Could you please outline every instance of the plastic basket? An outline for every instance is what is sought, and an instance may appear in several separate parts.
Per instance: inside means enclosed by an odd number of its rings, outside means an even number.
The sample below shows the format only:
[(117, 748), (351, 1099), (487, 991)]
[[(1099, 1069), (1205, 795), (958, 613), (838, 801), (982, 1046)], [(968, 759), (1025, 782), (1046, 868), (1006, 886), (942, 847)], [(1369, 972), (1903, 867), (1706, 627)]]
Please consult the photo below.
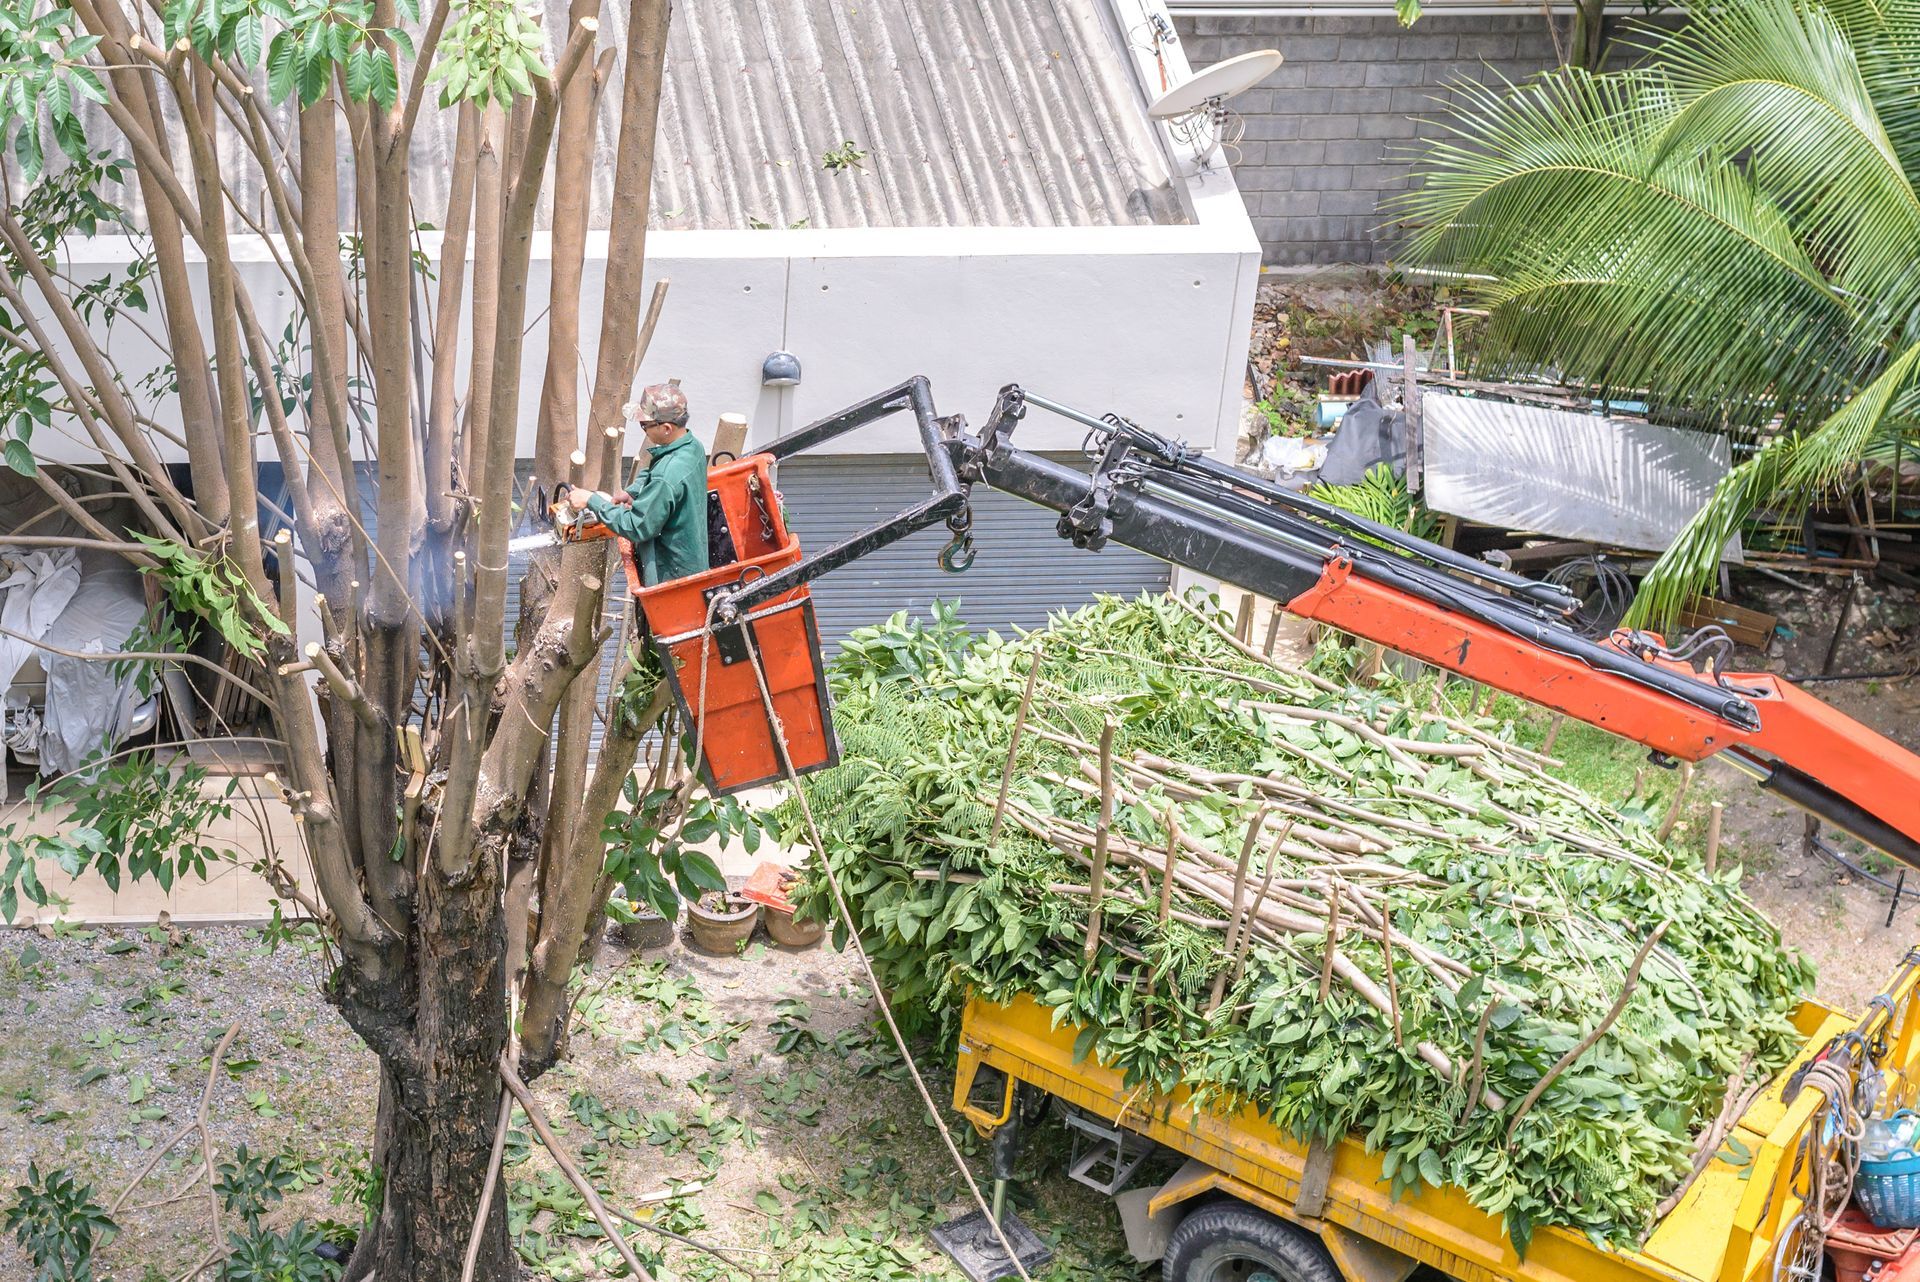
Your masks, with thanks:
[[(1908, 1228), (1920, 1226), (1920, 1157), (1909, 1144), (1881, 1160), (1861, 1160), (1854, 1184), (1854, 1197), (1870, 1220), (1879, 1228)], [(1895, 1118), (1915, 1116), (1909, 1111), (1902, 1110)]]

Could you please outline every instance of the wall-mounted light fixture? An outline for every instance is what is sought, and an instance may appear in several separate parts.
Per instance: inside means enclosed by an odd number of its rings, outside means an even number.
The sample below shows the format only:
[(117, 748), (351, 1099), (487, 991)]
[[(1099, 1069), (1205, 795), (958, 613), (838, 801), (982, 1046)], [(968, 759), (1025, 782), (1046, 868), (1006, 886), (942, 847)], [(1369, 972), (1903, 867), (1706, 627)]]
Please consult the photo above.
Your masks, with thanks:
[(778, 350), (765, 357), (762, 369), (763, 387), (788, 387), (798, 385), (803, 377), (800, 362), (793, 354), (784, 350)]

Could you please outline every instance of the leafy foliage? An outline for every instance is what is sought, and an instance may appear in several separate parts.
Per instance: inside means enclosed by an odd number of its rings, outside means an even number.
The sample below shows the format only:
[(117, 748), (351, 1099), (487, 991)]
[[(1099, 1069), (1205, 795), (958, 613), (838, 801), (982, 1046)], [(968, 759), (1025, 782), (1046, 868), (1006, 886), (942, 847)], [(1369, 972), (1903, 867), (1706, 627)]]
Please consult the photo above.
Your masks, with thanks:
[(51, 129), (57, 147), (73, 160), (86, 160), (88, 151), (80, 114), (82, 104), (106, 102), (105, 87), (87, 59), (99, 42), (97, 36), (73, 34), (73, 11), (64, 6), (43, 7), (38, 0), (0, 0), (0, 135), (12, 130), (14, 154), (26, 183), (34, 183), (46, 168), (43, 129)]
[[(1303, 1138), (1360, 1134), (1398, 1191), (1450, 1184), (1505, 1222), (1521, 1250), (1535, 1224), (1562, 1224), (1621, 1243), (1636, 1238), (1664, 1190), (1687, 1169), (1692, 1135), (1718, 1112), (1727, 1080), (1746, 1056), (1777, 1065), (1798, 1042), (1788, 1018), (1810, 973), (1739, 893), (1736, 873), (1713, 879), (1656, 840), (1648, 823), (1578, 793), (1508, 746), (1509, 726), (1429, 720), (1425, 695), (1388, 678), (1353, 690), (1251, 661), (1172, 600), (1100, 601), (1019, 642), (973, 641), (894, 620), (854, 634), (834, 675), (844, 764), (804, 783), (881, 980), (902, 1015), (951, 1027), (962, 998), (1031, 996), (1080, 1029), (1078, 1048), (1159, 1093), (1186, 1084), (1204, 1101), (1255, 1103), (1277, 1125)], [(1289, 912), (1314, 903), (1341, 863), (1322, 851), (1356, 850), (1391, 901), (1399, 1035), (1382, 1010), (1343, 981), (1319, 997), (1325, 944), (1319, 932), (1259, 938), (1237, 975), (1222, 948), (1217, 905), (1178, 885), (1168, 921), (1125, 861), (1112, 869), (1100, 950), (1084, 961), (1088, 899), (1058, 889), (1085, 880), (1086, 850), (1058, 833), (1090, 831), (1099, 802), (1083, 754), (1059, 741), (1096, 739), (1111, 716), (1119, 762), (1160, 761), (1195, 782), (1175, 788), (1130, 776), (1113, 819), (1117, 847), (1155, 853), (1167, 846), (1169, 811), (1211, 867), (1230, 869), (1269, 779), (1291, 796), (1292, 839), (1250, 866), (1255, 877), (1270, 869)], [(1664, 921), (1668, 930), (1619, 1022), (1513, 1127), (1513, 1106), (1611, 1007), (1643, 935)], [(1036, 643), (1042, 678), (1016, 765), (1010, 821), (992, 846), (986, 840), (1012, 726)], [(1380, 991), (1388, 986), (1385, 955), (1367, 928), (1336, 947)], [(799, 897), (802, 912), (824, 913), (829, 903), (817, 865)], [(1417, 1051), (1425, 1043), (1454, 1065), (1446, 1077)], [(1466, 1080), (1475, 1061), (1498, 1107)], [(1158, 857), (1136, 865), (1157, 881)]]
[(1311, 496), (1333, 504), (1360, 517), (1427, 539), (1435, 536), (1438, 526), (1431, 515), (1409, 492), (1404, 477), (1394, 472), (1389, 464), (1377, 463), (1367, 471), (1360, 482), (1350, 485), (1317, 484), (1309, 490)]
[(216, 1276), (219, 1282), (332, 1282), (340, 1276), (340, 1266), (315, 1253), (327, 1241), (320, 1230), (302, 1220), (296, 1222), (283, 1231), (267, 1230), (253, 1220), (228, 1235), (229, 1254), (221, 1263)]
[(213, 1188), (228, 1213), (239, 1218), (251, 1226), (256, 1225), (266, 1210), (283, 1199), (287, 1191), (296, 1185), (299, 1175), (285, 1154), (275, 1153), (265, 1156), (252, 1153), (243, 1142), (236, 1149), (232, 1158), (218, 1165)]
[[(230, 817), (237, 780), (229, 780), (223, 793), (209, 796), (205, 771), (190, 764), (177, 769), (155, 760), (151, 753), (140, 753), (71, 774), (43, 790), (37, 782), (29, 787), (27, 813), (0, 827), (0, 850), (6, 857), (0, 868), (0, 922), (14, 920), (22, 893), (35, 905), (46, 906), (51, 896), (37, 875), (35, 860), (52, 860), (71, 876), (90, 869), (117, 892), (123, 875), (134, 880), (151, 877), (166, 889), (181, 875), (205, 877), (209, 862), (231, 857), (208, 843), (203, 834), (214, 821)], [(35, 823), (52, 809), (64, 812), (58, 824)]]
[(1664, 620), (1713, 573), (1726, 538), (1758, 506), (1781, 497), (1797, 502), (1846, 474), (1873, 443), (1912, 432), (1920, 416), (1920, 360), (1913, 302), (1920, 294), (1920, 116), (1911, 99), (1912, 68), (1920, 51), (1920, 0), (1744, 0), (1691, 10), (1685, 29), (1652, 45), (1643, 65), (1602, 75), (1563, 69), (1519, 87), (1459, 86), (1453, 138), (1433, 146), (1401, 211), (1418, 227), (1409, 254), (1423, 264), (1455, 272), (1492, 314), (1473, 358), (1477, 371), (1499, 377), (1555, 368), (1602, 391), (1644, 389), (1657, 413), (1763, 440), (1764, 450), (1729, 478), (1653, 572), (1639, 615)]
[(176, 610), (207, 621), (236, 651), (258, 662), (266, 651), (255, 629), (262, 625), (284, 635), (289, 631), (274, 609), (259, 597), (236, 562), (222, 553), (205, 554), (189, 547), (136, 532), (132, 536), (148, 548), (159, 564), (142, 570), (161, 579)]
[(43, 1174), (36, 1164), (29, 1163), (26, 1182), (15, 1187), (13, 1201), (0, 1216), (0, 1228), (11, 1233), (34, 1264), (33, 1282), (93, 1282), (92, 1253), (117, 1235), (117, 1225), (93, 1199), (91, 1186), (77, 1182), (65, 1168), (50, 1169)]
[(638, 775), (629, 775), (622, 785), (626, 808), (608, 814), (602, 832), (608, 848), (604, 873), (621, 891), (611, 903), (614, 916), (632, 915), (627, 905), (647, 905), (664, 917), (675, 917), (681, 897), (696, 899), (705, 892), (726, 890), (726, 881), (711, 857), (693, 846), (717, 838), (723, 850), (737, 836), (750, 854), (758, 850), (763, 833), (762, 822), (729, 796), (715, 800), (703, 796), (688, 803), (683, 820), (675, 809), (676, 789), (659, 787), (642, 794)]
[(850, 139), (842, 142), (839, 146), (827, 149), (822, 155), (821, 164), (823, 169), (831, 173), (840, 173), (855, 169), (865, 169), (861, 162), (866, 158), (867, 152)]
[[(121, 183), (127, 166), (105, 153), (81, 153), (56, 174), (42, 175), (13, 209), (32, 250), (50, 265), (61, 239), (73, 233), (92, 236), (102, 222), (117, 222), (122, 212), (99, 194), (102, 183)], [(22, 475), (32, 476), (38, 468), (30, 445), (36, 428), (47, 427), (62, 397), (47, 357), (36, 345), (7, 345), (0, 352), (0, 426), (5, 432), (3, 459), (8, 467)], [(77, 287), (71, 301), (84, 320), (100, 319), (110, 327), (122, 309), (145, 310), (144, 282), (153, 267), (151, 259), (141, 254), (117, 278), (111, 270)], [(0, 269), (17, 278), (26, 271), (8, 246), (0, 245)], [(25, 329), (24, 321), (0, 305), (0, 327), (18, 333)]]
[[(296, 93), (303, 107), (317, 103), (338, 71), (351, 98), (391, 109), (398, 97), (396, 51), (412, 57), (412, 38), (402, 28), (374, 28), (374, 5), (365, 0), (175, 0), (163, 10), (167, 40), (188, 39), (202, 59), (231, 59), (248, 71), (266, 63), (270, 99), (280, 103)], [(418, 21), (417, 3), (401, 0), (399, 7), (408, 20)], [(266, 27), (270, 18), (282, 26), (269, 40)]]
[(440, 104), (445, 107), (464, 101), (510, 107), (514, 97), (533, 94), (533, 80), (551, 77), (551, 73), (541, 56), (547, 42), (537, 11), (514, 0), (477, 0), (462, 7), (453, 15), (430, 78), (441, 86)]

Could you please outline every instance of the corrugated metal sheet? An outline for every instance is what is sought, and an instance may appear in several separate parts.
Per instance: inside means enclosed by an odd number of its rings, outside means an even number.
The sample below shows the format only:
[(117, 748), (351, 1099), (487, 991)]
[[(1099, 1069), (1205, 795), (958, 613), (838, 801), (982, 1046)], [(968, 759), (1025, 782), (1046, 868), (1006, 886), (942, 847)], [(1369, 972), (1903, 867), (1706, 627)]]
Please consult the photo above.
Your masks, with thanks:
[[(1493, 401), (1428, 393), (1421, 399), (1424, 501), (1437, 512), (1508, 529), (1647, 551), (1663, 551), (1710, 496), (1715, 485), (1729, 470), (1729, 444), (1721, 435)], [(1739, 559), (1738, 539), (1729, 544), (1729, 556)]]
[[(1077, 551), (1055, 533), (1056, 513), (981, 486), (973, 491), (977, 561), (962, 575), (942, 572), (936, 558), (950, 537), (942, 526), (923, 531), (821, 578), (812, 585), (824, 643), (831, 650), (851, 629), (879, 622), (901, 608), (922, 614), (934, 600), (959, 601), (961, 617), (975, 629), (1041, 626), (1050, 611), (1083, 605), (1102, 593), (1127, 596), (1168, 587), (1170, 570), (1165, 563), (1116, 545), (1095, 553)], [(789, 522), (807, 553), (816, 552), (888, 517), (926, 496), (930, 487), (925, 462), (917, 456), (883, 455), (791, 460), (781, 465), (778, 480)]]
[[(1098, 0), (699, 0), (674, 6), (657, 146), (651, 226), (667, 228), (934, 226), (1072, 226), (1185, 221), (1170, 187), (1167, 163), (1105, 5)], [(618, 131), (619, 73), (603, 91), (597, 147), (609, 157)], [(606, 227), (612, 216), (609, 166), (597, 166), (592, 225)], [(625, 7), (607, 5), (601, 14), (602, 47), (623, 47)], [(423, 158), (449, 153), (451, 120), (441, 119), (422, 138)], [(864, 154), (856, 167), (831, 172), (822, 158), (848, 141)], [(546, 16), (556, 49), (564, 39), (566, 4), (553, 3)], [(439, 171), (429, 164), (416, 171), (416, 182), (431, 184)]]
[[(1101, 0), (681, 0), (668, 34), (650, 225), (662, 228), (757, 228), (761, 226), (1095, 226), (1187, 222), (1117, 23)], [(457, 114), (429, 97), (414, 134), (412, 195), (421, 220), (444, 218)], [(619, 132), (623, 63), (617, 59), (596, 113), (591, 227), (612, 225), (612, 153)], [(274, 223), (265, 186), (225, 118), (218, 125), (228, 187), (262, 226)], [(626, 5), (602, 4), (598, 48), (626, 49)], [(550, 0), (544, 12), (553, 50), (563, 47), (569, 15), (565, 0)], [(116, 134), (99, 107), (87, 107), (88, 137), (112, 147)], [(823, 157), (849, 141), (863, 155), (853, 167), (829, 172)], [(296, 136), (290, 108), (269, 108), (280, 139)], [(342, 164), (341, 218), (352, 223), (351, 172)], [(175, 126), (175, 166), (190, 174), (186, 143)], [(342, 118), (339, 155), (351, 155)], [(48, 164), (61, 168), (61, 156), (48, 143)], [(131, 223), (147, 225), (136, 199)], [(265, 68), (255, 77), (265, 101)]]
[[(1187, 222), (1116, 24), (1101, 0), (684, 0), (673, 10), (658, 138), (650, 226), (687, 229), (1062, 226)], [(422, 220), (443, 217), (457, 114), (430, 101), (419, 119), (413, 151), (414, 200)], [(611, 161), (618, 133), (623, 70), (617, 65), (600, 97), (590, 225), (605, 229), (613, 219)], [(272, 222), (259, 174), (223, 124), (223, 168), (242, 208)], [(624, 49), (627, 7), (609, 3), (600, 12), (600, 48)], [(554, 50), (565, 41), (569, 5), (557, 0), (544, 7)], [(824, 156), (849, 142), (863, 154), (856, 165), (829, 172)], [(97, 112), (90, 120), (90, 136), (109, 143), (113, 129)], [(273, 111), (283, 138), (295, 133), (284, 105)], [(342, 209), (350, 209), (351, 170), (342, 173)], [(184, 141), (178, 138), (180, 172), (188, 172)]]

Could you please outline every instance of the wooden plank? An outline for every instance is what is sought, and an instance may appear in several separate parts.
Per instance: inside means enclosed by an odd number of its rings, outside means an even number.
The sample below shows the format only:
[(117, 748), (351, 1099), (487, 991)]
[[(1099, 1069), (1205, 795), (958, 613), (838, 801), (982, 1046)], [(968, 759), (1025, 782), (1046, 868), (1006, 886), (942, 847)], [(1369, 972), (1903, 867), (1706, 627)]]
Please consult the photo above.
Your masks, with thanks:
[(1598, 553), (1601, 549), (1595, 543), (1579, 541), (1552, 541), (1513, 548), (1505, 550), (1514, 565), (1553, 561)]
[(1403, 335), (1402, 359), (1403, 367), (1403, 402), (1406, 438), (1405, 478), (1409, 495), (1421, 494), (1423, 477), (1423, 452), (1421, 395), (1418, 378), (1417, 349), (1411, 333)]
[(1742, 607), (1710, 597), (1697, 598), (1681, 610), (1679, 617), (1680, 625), (1689, 630), (1718, 625), (1737, 643), (1754, 648), (1765, 648), (1771, 641), (1777, 622), (1776, 616)]
[(1298, 1195), (1295, 1200), (1295, 1214), (1303, 1218), (1318, 1219), (1324, 1211), (1333, 1168), (1333, 1149), (1322, 1140), (1317, 1138), (1309, 1145)]

